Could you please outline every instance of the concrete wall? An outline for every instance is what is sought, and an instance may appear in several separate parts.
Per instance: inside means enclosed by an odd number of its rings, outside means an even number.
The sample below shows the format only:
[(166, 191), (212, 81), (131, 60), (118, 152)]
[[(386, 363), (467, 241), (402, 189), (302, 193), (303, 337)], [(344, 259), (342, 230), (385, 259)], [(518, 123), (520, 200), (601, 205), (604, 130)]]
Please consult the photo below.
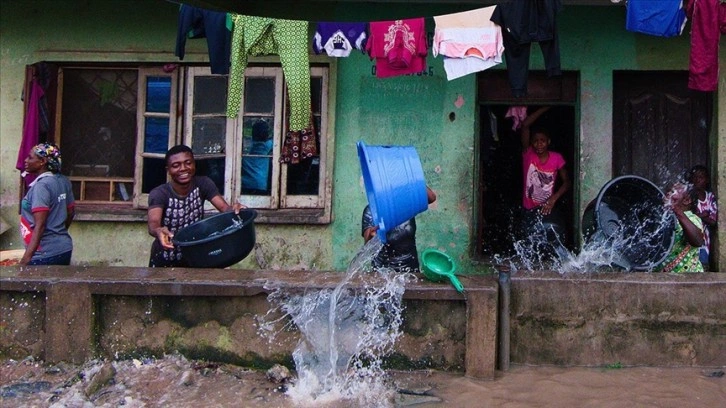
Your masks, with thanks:
[[(330, 85), (336, 97), (334, 140), (333, 223), (323, 226), (258, 225), (259, 249), (239, 267), (294, 269), (343, 270), (361, 246), (360, 215), (366, 201), (354, 144), (360, 139), (369, 144), (412, 144), (417, 147), (428, 183), (440, 195), (436, 204), (418, 217), (418, 247), (444, 249), (457, 260), (463, 273), (481, 269), (471, 259), (476, 209), (475, 191), (477, 119), (476, 80), (474, 74), (450, 82), (446, 80), (441, 57), (427, 59), (433, 75), (377, 79), (371, 75), (372, 62), (365, 55), (354, 53), (351, 57), (338, 61), (337, 83)], [(0, 249), (21, 248), (17, 230), (18, 173), (14, 168), (22, 127), (22, 102), (20, 98), (25, 65), (40, 61), (130, 61), (177, 62), (173, 54), (176, 31), (177, 4), (161, 1), (107, 1), (99, 2), (38, 0), (23, 2), (2, 0), (1, 26), (0, 97), (0, 215), (14, 227), (0, 237)], [(612, 70), (688, 70), (689, 35), (667, 39), (631, 33), (624, 30), (625, 8), (620, 6), (602, 7), (567, 6), (560, 16), (562, 69), (580, 71), (579, 120), (579, 174), (574, 175), (577, 206), (581, 211), (611, 177), (612, 115)], [(75, 241), (74, 264), (145, 266), (151, 241), (143, 222), (129, 223), (78, 222), (70, 229)], [(725, 197), (726, 151), (725, 109), (719, 109), (712, 137), (714, 163), (718, 163), (716, 193)], [(188, 41), (186, 61), (207, 61), (205, 41)], [(532, 48), (531, 69), (544, 69), (541, 53), (536, 45)], [(726, 76), (721, 69), (719, 100), (726, 98)], [(443, 7), (422, 8), (422, 15), (429, 17), (443, 12)], [(720, 270), (726, 270), (726, 251), (720, 243)], [(726, 216), (721, 214), (720, 235), (725, 234)], [(428, 30), (433, 31), (433, 19), (427, 18)], [(113, 233), (113, 241), (98, 238)], [(463, 105), (454, 104), (460, 96)]]
[[(264, 294), (252, 297), (170, 297), (94, 296), (94, 332), (96, 336), (88, 346), (75, 343), (78, 339), (68, 339), (75, 348), (87, 348), (92, 356), (113, 359), (137, 358), (162, 355), (178, 352), (190, 358), (227, 362), (249, 367), (268, 368), (277, 362), (293, 367), (292, 354), (300, 339), (300, 333), (287, 318), (275, 326), (275, 337), (262, 337), (258, 330), (261, 319), (268, 322), (281, 318), (279, 314), (267, 314), (271, 306)], [(403, 333), (389, 363), (399, 369), (413, 368), (464, 371), (466, 326), (466, 308), (464, 302), (426, 301), (406, 301), (405, 305)], [(2, 347), (0, 347), (0, 357), (21, 359), (31, 355), (40, 360), (45, 357), (48, 345), (44, 343), (45, 293), (26, 293), (1, 291), (0, 296), (0, 309), (3, 313)], [(59, 313), (53, 319), (60, 319), (64, 316)], [(72, 360), (69, 355), (62, 360)], [(285, 323), (291, 327), (282, 328)]]
[(645, 273), (599, 274), (580, 276), (562, 276), (556, 273), (543, 272), (534, 274), (519, 274), (512, 277), (511, 308), (511, 361), (522, 364), (587, 365), (606, 365), (610, 364), (658, 366), (723, 366), (726, 362), (726, 314), (724, 297), (726, 282), (721, 274), (657, 274)]
[[(377, 274), (350, 275), (328, 271), (213, 270), (187, 268), (144, 268), (67, 266), (63, 267), (5, 267), (0, 270), (0, 358), (21, 358), (33, 356), (48, 362), (69, 361), (79, 363), (97, 357), (113, 359), (161, 355), (178, 352), (189, 357), (261, 368), (280, 363), (292, 366), (291, 354), (300, 341), (320, 340), (312, 337), (304, 338), (293, 318), (299, 315), (286, 309), (296, 296), (305, 296), (307, 305), (312, 307), (313, 298), (320, 292), (329, 294), (339, 286), (353, 293), (370, 292), (392, 284)], [(392, 368), (432, 368), (463, 371), (474, 378), (494, 378), (498, 290), (493, 276), (461, 277), (467, 288), (466, 297), (450, 285), (419, 280), (408, 280), (401, 294), (405, 310), (401, 316), (401, 335), (388, 360)], [(336, 325), (339, 341), (356, 340), (360, 333), (359, 321), (348, 321), (354, 325)], [(318, 336), (327, 326), (319, 316), (306, 324), (308, 336)], [(388, 309), (381, 318), (399, 318)], [(340, 312), (350, 304), (344, 301), (337, 306)], [(308, 329), (319, 323), (318, 331)], [(353, 306), (366, 307), (362, 301)], [(327, 323), (327, 310), (322, 309)]]
[[(33, 268), (21, 274), (17, 268), (6, 268), (0, 275), (0, 357), (21, 359), (29, 355), (49, 361), (83, 361), (91, 356), (115, 359), (179, 352), (189, 357), (264, 368), (276, 363), (291, 364), (291, 353), (301, 336), (292, 324), (283, 330), (283, 320), (274, 326), (279, 331), (271, 343), (258, 332), (260, 322), (273, 322), (279, 314), (268, 314), (272, 306), (264, 292), (271, 284), (291, 293), (325, 287), (331, 290), (343, 275), (338, 273), (255, 271), (243, 271), (245, 280), (229, 281), (233, 271), (226, 271), (217, 279), (204, 276), (204, 270), (165, 270), (166, 275), (151, 274), (147, 268), (89, 268), (67, 267), (51, 272), (46, 268)], [(621, 365), (719, 367), (726, 365), (726, 281), (721, 274), (692, 274), (608, 273), (566, 277), (553, 272), (531, 273), (515, 272), (511, 282), (510, 305), (510, 361), (515, 364), (581, 366)], [(396, 368), (430, 368), (459, 371), (480, 379), (493, 377), (498, 327), (504, 327), (497, 311), (498, 285), (494, 277), (479, 276), (461, 278), (467, 291), (463, 297), (448, 285), (419, 281), (405, 285), (402, 334), (386, 362)]]

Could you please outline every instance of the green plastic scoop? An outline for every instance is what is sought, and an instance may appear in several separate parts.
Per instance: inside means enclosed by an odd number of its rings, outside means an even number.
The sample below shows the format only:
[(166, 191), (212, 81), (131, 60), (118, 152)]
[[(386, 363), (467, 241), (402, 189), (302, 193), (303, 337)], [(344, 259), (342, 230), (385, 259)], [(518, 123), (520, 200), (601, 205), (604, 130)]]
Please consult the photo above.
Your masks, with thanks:
[(431, 281), (438, 282), (448, 278), (451, 283), (459, 293), (464, 292), (464, 287), (455, 275), (456, 265), (451, 257), (445, 253), (434, 249), (427, 249), (422, 252), (421, 261), (422, 266), (421, 270), (424, 276)]

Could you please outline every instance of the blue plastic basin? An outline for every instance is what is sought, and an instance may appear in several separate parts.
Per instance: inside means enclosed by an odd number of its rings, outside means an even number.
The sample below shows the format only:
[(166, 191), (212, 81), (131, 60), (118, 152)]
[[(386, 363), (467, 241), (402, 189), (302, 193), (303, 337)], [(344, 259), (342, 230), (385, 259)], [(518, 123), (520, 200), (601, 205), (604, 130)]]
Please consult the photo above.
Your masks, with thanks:
[(379, 227), (378, 235), (382, 242), (386, 242), (386, 232), (424, 211), (428, 208), (428, 203), (425, 180), (418, 154), (413, 146), (381, 146), (367, 145), (362, 141), (358, 141), (357, 148), (368, 201), (374, 221)]

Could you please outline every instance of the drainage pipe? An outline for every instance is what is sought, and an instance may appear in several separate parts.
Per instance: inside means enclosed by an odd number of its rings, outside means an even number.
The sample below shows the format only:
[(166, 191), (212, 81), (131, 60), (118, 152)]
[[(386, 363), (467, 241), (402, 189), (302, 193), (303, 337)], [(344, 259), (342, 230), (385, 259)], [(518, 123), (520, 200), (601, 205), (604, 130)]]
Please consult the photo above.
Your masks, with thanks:
[(501, 265), (497, 267), (498, 273), (499, 290), (498, 303), (499, 314), (498, 319), (498, 340), (497, 361), (498, 369), (502, 371), (508, 371), (510, 363), (510, 305), (511, 283), (510, 268)]

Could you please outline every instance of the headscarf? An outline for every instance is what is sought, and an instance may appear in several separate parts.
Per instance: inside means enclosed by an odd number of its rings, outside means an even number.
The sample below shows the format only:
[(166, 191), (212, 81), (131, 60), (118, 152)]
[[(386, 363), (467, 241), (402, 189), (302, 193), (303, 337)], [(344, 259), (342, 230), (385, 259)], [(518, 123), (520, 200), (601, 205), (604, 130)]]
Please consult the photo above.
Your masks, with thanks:
[(62, 162), (60, 149), (56, 145), (48, 143), (41, 143), (33, 147), (33, 151), (37, 156), (46, 158), (48, 168), (52, 173), (56, 173), (60, 172)]

